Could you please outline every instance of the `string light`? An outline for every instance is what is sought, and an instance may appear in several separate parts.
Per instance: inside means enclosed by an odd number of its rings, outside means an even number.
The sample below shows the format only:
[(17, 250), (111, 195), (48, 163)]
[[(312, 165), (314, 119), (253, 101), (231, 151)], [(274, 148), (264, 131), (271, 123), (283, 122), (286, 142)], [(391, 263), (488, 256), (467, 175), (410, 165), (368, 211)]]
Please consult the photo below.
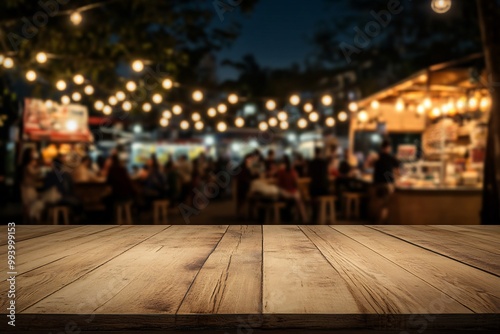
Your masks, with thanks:
[(491, 105), (491, 98), (487, 96), (483, 97), (482, 97), (480, 101), (480, 110), (483, 112), (485, 112), (489, 110)]
[(94, 103), (94, 108), (98, 111), (102, 110), (104, 106), (104, 103), (102, 101), (98, 100)]
[(425, 99), (424, 100), (423, 104), (426, 109), (428, 109), (432, 108), (432, 100), (428, 97)]
[(468, 107), (472, 110), (477, 110), (478, 105), (478, 101), (476, 97), (471, 97), (468, 102)]
[(123, 110), (127, 112), (131, 110), (132, 109), (132, 105), (131, 102), (127, 101), (125, 101), (124, 103), (123, 101), (122, 108)]
[(222, 114), (226, 113), (227, 111), (227, 107), (226, 105), (221, 103), (221, 105), (220, 103), (217, 107), (218, 112)]
[(75, 12), (71, 14), (70, 19), (73, 24), (77, 26), (81, 23), (83, 19), (81, 14), (79, 12)]
[(239, 100), (238, 95), (237, 95), (233, 93), (228, 96), (228, 102), (232, 104), (234, 104), (238, 103)]
[(344, 122), (348, 119), (348, 116), (346, 112), (345, 111), (341, 111), (338, 115), (338, 117), (339, 121)]
[(308, 123), (306, 119), (302, 118), (298, 120), (297, 124), (299, 128), (303, 129), (307, 127)]
[(235, 123), (236, 127), (240, 128), (244, 126), (245, 124), (245, 120), (241, 117), (239, 117), (235, 119)]
[(431, 115), (433, 117), (437, 117), (441, 116), (441, 110), (439, 108), (435, 107), (436, 108), (433, 108)]
[(219, 122), (217, 125), (217, 130), (220, 132), (225, 132), (227, 129), (227, 124), (224, 122)]
[(118, 103), (118, 99), (114, 96), (110, 96), (108, 99), (108, 103), (112, 106), (114, 106)]
[(144, 67), (144, 63), (140, 60), (135, 60), (134, 62), (133, 60), (132, 67), (133, 71), (138, 72), (139, 72), (143, 71)]
[(169, 90), (173, 87), (173, 81), (170, 79), (168, 78), (163, 80), (162, 85), (164, 89)]
[(353, 112), (357, 112), (358, 110), (358, 104), (356, 102), (352, 102), (350, 103), (349, 103), (348, 107), (349, 111)]
[(159, 104), (163, 101), (163, 97), (159, 94), (154, 94), (152, 98), (152, 100), (155, 104)]
[(74, 92), (72, 95), (72, 99), (77, 102), (81, 100), (82, 99), (82, 95), (78, 92)]
[(164, 118), (161, 118), (160, 121), (160, 125), (163, 127), (167, 127), (169, 123), (168, 119)]
[(273, 117), (269, 119), (268, 122), (271, 127), (276, 127), (278, 124), (278, 120), (275, 118)]
[(94, 90), (95, 91), (93, 86), (89, 85), (88, 85), (84, 88), (84, 92), (86, 95), (90, 95), (94, 94)]
[(277, 115), (278, 119), (281, 121), (286, 121), (288, 118), (288, 114), (284, 111), (280, 111)]
[(417, 114), (422, 115), (423, 115), (425, 111), (425, 107), (421, 104), (422, 105), (418, 105), (417, 110), (416, 108)]
[(214, 108), (209, 108), (207, 111), (208, 116), (211, 117), (215, 117), (217, 114), (217, 110)]
[(379, 101), (375, 100), (374, 99), (371, 103), (371, 105), (370, 105), (372, 109), (376, 110), (379, 109), (380, 105)]
[(163, 118), (170, 119), (172, 118), (172, 114), (170, 110), (164, 110), (162, 114)]
[(304, 111), (308, 113), (312, 111), (313, 109), (313, 105), (310, 103), (306, 103), (304, 106)]
[(80, 85), (84, 83), (85, 79), (82, 74), (78, 74), (73, 77), (73, 79), (74, 83), (78, 85)]
[(26, 79), (31, 82), (35, 81), (37, 79), (37, 75), (35, 71), (31, 70), (26, 73)]
[(61, 97), (61, 101), (63, 105), (69, 105), (71, 101), (70, 97), (66, 95), (65, 95)]
[(189, 122), (185, 120), (181, 121), (180, 125), (181, 129), (185, 130), (189, 129)]
[(201, 117), (201, 116), (198, 112), (194, 112), (191, 117), (194, 122), (200, 121)]
[(51, 100), (47, 100), (45, 103), (45, 107), (49, 109), (53, 108), (54, 104), (55, 103)]
[(265, 122), (260, 122), (259, 125), (259, 130), (263, 132), (267, 130), (268, 130), (269, 127), (267, 123)]
[(103, 108), (103, 114), (108, 115), (110, 115), (112, 112), (112, 107), (108, 105), (105, 105)]
[(367, 122), (369, 117), (367, 112), (363, 110), (358, 113), (358, 120), (363, 123)]
[(137, 87), (136, 83), (132, 81), (128, 81), (126, 85), (126, 89), (131, 92), (134, 92), (137, 88)]
[(276, 109), (276, 102), (273, 100), (268, 100), (266, 103), (266, 110), (267, 108), (270, 112), (271, 111)]
[(198, 102), (202, 101), (204, 96), (203, 97), (203, 93), (199, 90), (195, 90), (197, 91), (194, 91), (192, 95), (192, 99), (197, 102)]
[(322, 97), (321, 101), (324, 106), (330, 106), (333, 102), (333, 98), (329, 95), (327, 94)]
[(180, 115), (182, 112), (183, 111), (181, 106), (177, 105), (174, 105), (172, 109), (173, 113), (176, 115)]
[(402, 99), (398, 99), (395, 107), (396, 109), (396, 111), (401, 112), (404, 110), (405, 106), (404, 101)]
[(126, 97), (126, 94), (122, 91), (118, 91), (115, 95), (119, 102), (120, 101), (124, 101)]
[(10, 69), (14, 67), (14, 62), (12, 58), (8, 57), (6, 57), (3, 61), (3, 65), (6, 69)]
[(312, 122), (317, 122), (319, 119), (319, 114), (316, 112), (311, 112), (309, 115), (309, 120)]
[(56, 88), (60, 91), (62, 91), (66, 89), (67, 87), (67, 85), (65, 81), (63, 80), (59, 80), (56, 84)]
[(443, 14), (447, 12), (451, 9), (452, 5), (452, 1), (450, 0), (432, 0), (431, 6), (434, 11), (439, 14)]
[(280, 123), (280, 128), (283, 130), (287, 130), (289, 127), (289, 125), (287, 121), (284, 121)]
[(460, 113), (464, 111), (466, 106), (467, 100), (465, 97), (462, 97), (458, 99), (456, 103), (456, 107)]
[(38, 52), (35, 58), (38, 63), (42, 64), (46, 63), (48, 59), (47, 54), (43, 52), (39, 52), (39, 54)]
[(145, 102), (142, 106), (143, 111), (146, 112), (150, 112), (152, 110), (152, 106), (151, 104), (146, 102), (146, 104)]
[(335, 126), (335, 119), (332, 117), (328, 117), (325, 122), (325, 123), (328, 127), (332, 127)]
[(299, 96), (295, 94), (291, 96), (289, 100), (290, 104), (294, 105), (295, 106), (299, 104), (300, 102), (300, 96)]
[(195, 124), (195, 128), (200, 131), (203, 130), (204, 126), (204, 123), (200, 121), (197, 121)]

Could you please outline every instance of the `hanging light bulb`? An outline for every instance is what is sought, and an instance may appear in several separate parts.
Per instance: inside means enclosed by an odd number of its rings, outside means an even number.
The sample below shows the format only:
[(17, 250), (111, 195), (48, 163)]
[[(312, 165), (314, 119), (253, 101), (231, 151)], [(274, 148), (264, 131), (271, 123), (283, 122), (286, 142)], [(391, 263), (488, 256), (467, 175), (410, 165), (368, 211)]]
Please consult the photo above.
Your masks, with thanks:
[(65, 95), (61, 97), (61, 101), (63, 105), (69, 105), (71, 101), (70, 97), (66, 95)]
[(349, 103), (348, 107), (349, 111), (353, 112), (357, 112), (358, 110), (358, 104), (356, 102), (352, 102), (350, 103)]
[(333, 127), (335, 124), (335, 119), (332, 117), (328, 117), (325, 122), (325, 124), (329, 127)]
[(217, 125), (217, 130), (220, 132), (225, 132), (227, 129), (227, 124), (224, 122), (219, 122)]
[(259, 130), (263, 132), (268, 130), (269, 127), (267, 123), (265, 122), (260, 122), (259, 125)]
[(104, 106), (104, 103), (102, 101), (98, 100), (94, 103), (94, 108), (98, 111), (102, 110)]
[(458, 99), (456, 103), (456, 107), (459, 113), (463, 113), (465, 110), (467, 104), (467, 100), (466, 97), (462, 97)]
[(226, 105), (221, 103), (221, 105), (220, 103), (217, 107), (218, 112), (219, 110), (219, 113), (223, 114), (227, 112), (227, 107)]
[(298, 127), (302, 129), (307, 127), (308, 123), (306, 119), (302, 118), (300, 119), (299, 119), (297, 123)]
[(404, 110), (405, 106), (405, 103), (404, 102), (401, 98), (397, 100), (396, 105), (395, 107), (397, 112), (402, 112)]
[(200, 121), (197, 121), (195, 124), (195, 128), (200, 131), (203, 130), (204, 126), (204, 123)]
[(290, 104), (295, 105), (293, 106), (297, 106), (300, 102), (300, 100), (301, 100), (299, 95), (295, 94), (291, 96), (289, 100)]
[(124, 101), (126, 97), (126, 94), (122, 91), (118, 91), (115, 95), (119, 102), (120, 101)]
[(278, 125), (278, 121), (275, 117), (271, 117), (268, 121), (269, 125), (272, 127), (276, 127)]
[(173, 87), (173, 81), (170, 79), (168, 78), (163, 80), (162, 85), (164, 89), (169, 90)]
[(315, 121), (316, 123), (319, 119), (319, 115), (316, 111), (309, 113), (309, 120), (314, 123)]
[(172, 114), (170, 110), (164, 110), (162, 113), (162, 117), (167, 119), (171, 119), (172, 118)]
[(108, 115), (110, 115), (112, 112), (112, 107), (108, 105), (105, 105), (103, 108), (103, 114)]
[(150, 112), (152, 110), (152, 106), (151, 104), (146, 102), (146, 104), (145, 102), (142, 106), (143, 111), (146, 112)]
[(338, 115), (338, 117), (339, 121), (344, 122), (348, 119), (348, 116), (346, 112), (345, 111), (341, 111)]
[(281, 121), (286, 121), (288, 119), (288, 115), (285, 111), (281, 111), (277, 114), (277, 118)]
[(192, 120), (195, 122), (200, 121), (201, 117), (201, 116), (198, 112), (194, 112), (192, 115)]
[(474, 96), (470, 98), (468, 102), (468, 106), (470, 110), (475, 110), (473, 111), (477, 110), (478, 104), (478, 99)]
[(266, 103), (266, 110), (267, 108), (270, 112), (271, 111), (276, 109), (276, 102), (273, 100), (268, 100)]
[(185, 130), (189, 129), (189, 122), (185, 120), (184, 120), (180, 122), (180, 125), (181, 129)]
[(358, 113), (358, 120), (363, 123), (367, 122), (369, 117), (367, 112), (364, 110), (363, 110)]
[(73, 24), (77, 26), (81, 23), (83, 19), (81, 14), (79, 12), (75, 12), (71, 14), (70, 19)]
[(418, 106), (416, 110), (417, 114), (422, 115), (425, 113), (425, 107), (421, 104), (419, 105)]
[(47, 54), (43, 52), (39, 52), (39, 54), (38, 52), (35, 58), (38, 63), (42, 64), (46, 63), (48, 59)]
[(333, 98), (329, 95), (327, 94), (322, 97), (321, 101), (324, 106), (330, 106), (333, 102)]
[(14, 67), (14, 62), (12, 58), (8, 57), (6, 57), (3, 61), (3, 65), (6, 69), (10, 69)]
[(65, 81), (63, 80), (59, 80), (56, 84), (56, 88), (60, 91), (62, 91), (66, 89), (67, 87), (67, 85)]
[(45, 103), (45, 107), (49, 109), (53, 108), (54, 106), (54, 102), (51, 100), (47, 100)]
[(377, 110), (379, 109), (380, 105), (379, 101), (377, 100), (373, 100), (370, 105), (372, 109)]
[(245, 124), (245, 120), (241, 117), (239, 117), (235, 119), (235, 123), (236, 127), (240, 128), (244, 126)]
[(193, 92), (192, 97), (194, 101), (199, 102), (203, 100), (203, 93), (199, 90), (197, 90)]
[(435, 118), (436, 118), (440, 116), (441, 116), (441, 112), (440, 108), (436, 107), (432, 109), (431, 116)]
[(313, 105), (310, 103), (306, 103), (304, 106), (304, 111), (308, 113), (312, 111), (313, 109)]
[(207, 111), (208, 116), (211, 117), (215, 117), (217, 114), (217, 110), (214, 108), (209, 108)]
[(136, 91), (137, 87), (136, 83), (132, 81), (128, 81), (126, 85), (126, 89), (130, 92)]
[(167, 127), (169, 123), (168, 119), (164, 118), (161, 118), (160, 121), (160, 125), (163, 127)]
[(112, 106), (114, 106), (118, 103), (118, 99), (114, 96), (110, 96), (108, 99), (108, 103)]
[(82, 74), (76, 74), (73, 78), (74, 83), (78, 85), (80, 85), (84, 83), (85, 79)]
[(122, 108), (123, 110), (127, 112), (131, 110), (132, 109), (132, 105), (131, 102), (127, 101), (125, 101), (124, 103), (123, 101)]
[(35, 71), (31, 70), (26, 73), (26, 79), (31, 82), (35, 81), (37, 79), (37, 75)]
[(143, 61), (139, 60), (135, 60), (134, 62), (133, 60), (132, 67), (133, 71), (138, 72), (139, 72), (143, 71), (144, 67), (144, 65)]
[(491, 99), (489, 96), (485, 96), (481, 98), (480, 103), (480, 110), (483, 112), (488, 112), (491, 106)]
[(439, 14), (442, 14), (447, 12), (451, 9), (452, 5), (452, 0), (432, 0), (431, 6), (434, 11)]
[(85, 85), (84, 92), (86, 95), (90, 95), (94, 94), (94, 87), (90, 85), (87, 85), (86, 87)]
[(72, 99), (77, 102), (81, 100), (82, 99), (82, 95), (78, 92), (74, 92), (72, 95)]
[(289, 125), (287, 121), (284, 121), (280, 122), (280, 128), (283, 130), (287, 130), (289, 127)]
[(425, 97), (423, 104), (426, 109), (428, 109), (432, 108), (432, 104), (433, 106), (431, 98), (427, 97), (426, 99)]
[(159, 104), (163, 101), (163, 97), (159, 94), (154, 94), (152, 98), (152, 100), (155, 104)]
[(237, 95), (233, 93), (228, 96), (228, 102), (232, 104), (234, 104), (238, 103), (239, 100), (238, 95)]
[(172, 110), (175, 115), (180, 115), (182, 112), (183, 111), (181, 106), (179, 105), (174, 105), (172, 109)]

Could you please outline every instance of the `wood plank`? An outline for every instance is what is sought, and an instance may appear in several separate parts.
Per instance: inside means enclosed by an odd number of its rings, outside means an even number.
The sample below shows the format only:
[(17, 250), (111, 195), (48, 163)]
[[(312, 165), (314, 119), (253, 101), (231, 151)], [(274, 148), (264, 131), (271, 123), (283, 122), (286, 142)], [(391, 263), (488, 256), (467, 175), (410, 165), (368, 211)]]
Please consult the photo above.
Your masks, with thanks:
[(400, 267), (418, 277), (477, 313), (500, 313), (500, 278), (464, 264), (405, 242), (383, 233), (363, 226), (330, 226), (335, 230), (356, 241), (394, 263)]
[(217, 247), (207, 260), (197, 276), (178, 311), (179, 314), (201, 313), (224, 314), (256, 314), (262, 312), (262, 297), (261, 293), (262, 285), (262, 226), (230, 226)]
[[(197, 273), (225, 233), (227, 226), (172, 226), (122, 253), (116, 257), (55, 292), (22, 312), (26, 313), (95, 314), (175, 314)], [(144, 233), (151, 230), (154, 226), (134, 227), (133, 234)], [(80, 301), (77, 305), (74, 300)]]
[[(19, 241), (27, 240), (55, 233), (72, 229), (78, 229), (83, 226), (71, 225), (15, 225), (16, 233), (16, 243), (21, 242)], [(7, 239), (6, 237), (7, 233), (2, 233), (7, 231), (7, 227), (5, 224), (4, 229), (1, 234), (3, 236), (0, 240), (0, 246), (7, 244)]]
[(439, 290), (370, 249), (328, 226), (309, 227), (303, 226), (301, 228), (307, 236), (317, 247), (334, 268), (340, 273), (344, 280), (348, 282), (351, 290), (356, 292), (357, 302), (371, 305), (378, 314), (408, 314), (417, 313), (422, 314), (429, 313), (429, 303), (434, 300), (439, 299), (444, 306), (440, 313), (471, 313), (471, 310), (465, 307)]
[(458, 261), (493, 274), (500, 277), (500, 264), (497, 254), (485, 250), (464, 242), (464, 238), (449, 238), (446, 233), (440, 235), (436, 235), (431, 232), (426, 232), (422, 230), (418, 230), (417, 227), (426, 227), (424, 226), (368, 226), (371, 228), (378, 230), (416, 245), (454, 259)]
[(497, 234), (495, 230), (489, 230), (481, 229), (480, 226), (472, 226), (476, 228), (470, 228), (470, 226), (466, 226), (462, 225), (461, 226), (449, 225), (436, 225), (432, 227), (449, 231), (455, 232), (479, 239), (478, 241), (485, 240), (496, 243), (500, 243), (500, 230)]
[[(162, 226), (152, 226), (147, 229), (138, 229), (133, 226), (123, 226), (103, 232), (108, 233), (105, 237), (102, 233), (94, 241), (73, 245), (63, 242), (63, 246), (70, 250), (70, 254), (59, 259), (21, 274), (17, 275), (17, 282), (16, 303), (18, 312), (21, 312), (32, 305), (57, 291), (110, 260), (168, 227)], [(1, 308), (5, 307), (8, 301), (5, 299), (0, 301)]]
[(263, 312), (285, 314), (295, 313), (308, 314), (346, 314), (375, 313), (373, 306), (359, 302), (353, 294), (350, 288), (336, 270), (330, 265), (319, 251), (297, 226), (263, 226)]

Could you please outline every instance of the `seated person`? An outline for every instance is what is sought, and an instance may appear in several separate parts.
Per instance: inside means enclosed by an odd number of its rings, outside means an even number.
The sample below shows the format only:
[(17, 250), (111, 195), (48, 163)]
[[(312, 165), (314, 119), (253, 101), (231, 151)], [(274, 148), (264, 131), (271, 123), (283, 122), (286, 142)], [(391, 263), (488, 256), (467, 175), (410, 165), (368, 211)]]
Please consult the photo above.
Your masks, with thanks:
[(301, 219), (303, 223), (307, 223), (308, 220), (304, 204), (299, 191), (298, 186), (298, 176), (296, 172), (292, 167), (291, 162), (289, 157), (285, 155), (284, 158), (284, 162), (278, 170), (276, 174), (277, 180), (277, 184), (280, 189), (280, 193), (283, 198), (288, 199), (294, 200), (298, 208)]

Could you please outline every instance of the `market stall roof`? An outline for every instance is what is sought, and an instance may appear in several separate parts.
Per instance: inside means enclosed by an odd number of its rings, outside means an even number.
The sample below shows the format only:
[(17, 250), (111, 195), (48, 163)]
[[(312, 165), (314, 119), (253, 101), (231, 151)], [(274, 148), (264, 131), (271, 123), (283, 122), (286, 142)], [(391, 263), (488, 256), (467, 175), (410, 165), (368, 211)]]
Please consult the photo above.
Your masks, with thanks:
[[(471, 80), (471, 70), (477, 67), (478, 64), (484, 64), (483, 53), (477, 53), (461, 59), (434, 65), (417, 72), (409, 77), (385, 89), (363, 99), (358, 102), (359, 108), (365, 108), (373, 101), (393, 103), (397, 98), (404, 96), (405, 100), (413, 100), (418, 101), (429, 95), (437, 97), (444, 97), (467, 93), (468, 90), (481, 88), (478, 83)], [(484, 71), (477, 76), (480, 77), (484, 76)]]

